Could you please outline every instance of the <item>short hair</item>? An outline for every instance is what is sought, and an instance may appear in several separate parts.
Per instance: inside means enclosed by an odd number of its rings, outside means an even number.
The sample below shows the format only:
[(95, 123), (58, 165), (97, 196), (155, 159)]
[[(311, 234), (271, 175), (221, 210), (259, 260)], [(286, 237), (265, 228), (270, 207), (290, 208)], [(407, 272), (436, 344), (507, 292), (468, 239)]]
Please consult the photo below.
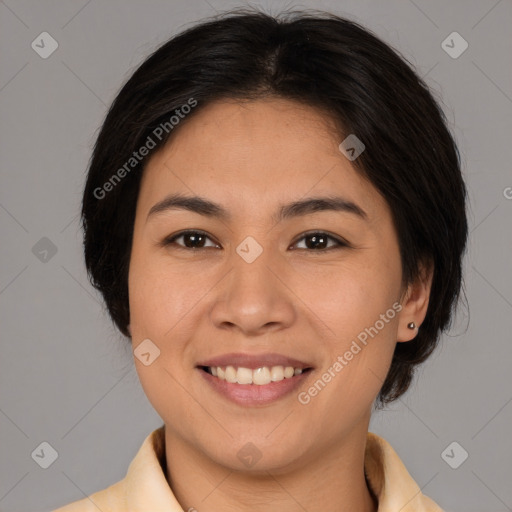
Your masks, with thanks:
[[(369, 31), (353, 21), (320, 11), (293, 11), (274, 16), (255, 10), (240, 9), (223, 13), (185, 30), (164, 43), (141, 64), (123, 86), (109, 109), (96, 141), (89, 165), (81, 210), (85, 262), (91, 284), (101, 292), (112, 320), (120, 331), (128, 337), (129, 312), (128, 275), (136, 207), (142, 173), (147, 159), (134, 160), (133, 155), (151, 137), (154, 144), (153, 152), (164, 146), (174, 131), (191, 119), (206, 105), (225, 99), (253, 100), (270, 97), (287, 99), (314, 107), (333, 120), (339, 129), (340, 143), (348, 134), (355, 134), (365, 146), (364, 152), (351, 163), (383, 196), (390, 208), (399, 243), (404, 286), (420, 276), (421, 267), (433, 269), (433, 278), (426, 316), (414, 340), (396, 344), (390, 368), (377, 398), (379, 407), (397, 399), (409, 388), (416, 366), (425, 361), (435, 348), (442, 332), (450, 327), (463, 284), (462, 261), (467, 239), (466, 199), (467, 193), (460, 169), (460, 155), (441, 108), (426, 85), (405, 58)], [(169, 119), (192, 103), (196, 105), (184, 119), (171, 130)]]

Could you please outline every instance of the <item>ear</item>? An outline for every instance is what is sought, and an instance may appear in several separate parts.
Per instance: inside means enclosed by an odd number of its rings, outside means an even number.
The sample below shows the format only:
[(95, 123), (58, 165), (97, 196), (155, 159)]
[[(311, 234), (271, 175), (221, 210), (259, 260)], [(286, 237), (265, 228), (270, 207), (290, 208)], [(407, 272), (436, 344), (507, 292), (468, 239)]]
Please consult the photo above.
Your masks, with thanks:
[[(426, 315), (429, 301), (434, 269), (432, 264), (420, 264), (420, 270), (419, 275), (413, 283), (410, 283), (401, 302), (402, 308), (400, 315), (397, 336), (397, 342), (406, 342), (415, 338), (421, 325)], [(416, 327), (412, 329), (407, 326), (413, 321)]]

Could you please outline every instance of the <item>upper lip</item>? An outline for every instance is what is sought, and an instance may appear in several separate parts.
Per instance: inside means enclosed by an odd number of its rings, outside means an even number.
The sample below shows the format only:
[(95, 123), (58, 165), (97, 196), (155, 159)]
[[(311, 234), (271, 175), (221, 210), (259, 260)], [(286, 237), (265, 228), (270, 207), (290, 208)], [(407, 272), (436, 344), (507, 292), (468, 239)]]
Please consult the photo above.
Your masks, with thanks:
[(223, 367), (227, 366), (242, 367), (252, 369), (256, 369), (265, 366), (269, 367), (276, 366), (291, 366), (295, 368), (307, 369), (313, 366), (297, 359), (274, 353), (256, 354), (230, 353), (217, 356), (201, 362), (197, 364), (198, 367), (202, 366), (211, 367)]

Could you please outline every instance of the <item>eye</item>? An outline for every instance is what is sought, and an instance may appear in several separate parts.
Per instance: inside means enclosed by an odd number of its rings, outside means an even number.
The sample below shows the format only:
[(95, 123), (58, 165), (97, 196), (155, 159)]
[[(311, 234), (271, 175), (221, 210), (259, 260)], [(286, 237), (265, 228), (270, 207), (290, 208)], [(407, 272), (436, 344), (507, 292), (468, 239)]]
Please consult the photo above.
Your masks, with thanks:
[[(341, 239), (328, 234), (324, 232), (320, 232), (310, 232), (303, 235), (295, 244), (297, 244), (299, 241), (306, 240), (305, 247), (301, 247), (300, 249), (307, 249), (316, 251), (316, 252), (342, 248), (343, 247), (349, 247), (349, 244), (345, 241)], [(329, 246), (329, 241), (334, 242), (334, 244)]]
[[(218, 247), (218, 245), (214, 243), (211, 246), (205, 245), (205, 240), (212, 240), (207, 234), (201, 231), (195, 230), (191, 230), (187, 231), (183, 231), (179, 233), (165, 239), (162, 244), (164, 246), (172, 245), (174, 244), (179, 246), (185, 249), (202, 249), (208, 247)], [(183, 243), (176, 243), (179, 239), (183, 239)]]
[[(205, 232), (197, 230), (190, 230), (180, 232), (165, 239), (162, 243), (163, 246), (176, 245), (180, 248), (194, 250), (203, 249), (209, 247), (219, 247)], [(350, 246), (346, 241), (323, 232), (317, 231), (313, 231), (305, 234), (292, 245), (296, 245), (303, 240), (306, 241), (305, 246), (298, 249), (304, 250), (304, 249), (317, 252), (341, 248)], [(206, 245), (207, 240), (212, 241), (211, 245)]]

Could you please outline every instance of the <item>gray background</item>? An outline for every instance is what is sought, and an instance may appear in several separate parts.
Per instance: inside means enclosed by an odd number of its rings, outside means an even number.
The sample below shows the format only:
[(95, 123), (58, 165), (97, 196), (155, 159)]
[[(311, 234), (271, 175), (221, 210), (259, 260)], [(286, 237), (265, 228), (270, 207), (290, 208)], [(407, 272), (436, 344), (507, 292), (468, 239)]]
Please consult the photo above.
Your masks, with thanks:
[[(82, 261), (78, 213), (86, 166), (97, 131), (119, 87), (148, 53), (167, 38), (205, 17), (243, 3), (217, 0), (158, 1), (82, 0), (64, 1), (0, 0), (0, 36), (3, 55), (0, 68), (1, 162), (0, 216), (1, 238), (0, 306), (1, 310), (0, 409), (0, 511), (45, 511), (101, 489), (122, 478), (146, 434), (162, 424), (139, 385), (128, 343), (114, 330), (101, 305), (101, 299), (88, 283)], [(390, 1), (368, 1), (252, 2), (275, 14), (283, 7), (313, 7), (344, 15), (367, 26), (405, 55), (440, 98), (460, 147), (470, 195), (470, 244), (465, 264), (470, 317), (461, 307), (455, 324), (431, 359), (420, 369), (412, 389), (394, 405), (374, 415), (369, 429), (388, 439), (422, 489), (446, 510), (467, 512), (512, 510), (512, 388), (511, 383), (512, 273), (510, 269), (512, 201), (512, 143), (511, 1)], [(48, 59), (42, 59), (30, 46), (42, 31), (48, 31), (60, 46)], [(42, 469), (30, 455), (44, 440), (54, 447), (59, 457), (48, 469)], [(466, 462), (453, 470), (440, 455), (455, 440), (470, 454)], [(440, 45), (455, 30), (470, 44), (467, 50), (455, 60)], [(47, 244), (50, 239), (58, 252), (42, 253)]]

